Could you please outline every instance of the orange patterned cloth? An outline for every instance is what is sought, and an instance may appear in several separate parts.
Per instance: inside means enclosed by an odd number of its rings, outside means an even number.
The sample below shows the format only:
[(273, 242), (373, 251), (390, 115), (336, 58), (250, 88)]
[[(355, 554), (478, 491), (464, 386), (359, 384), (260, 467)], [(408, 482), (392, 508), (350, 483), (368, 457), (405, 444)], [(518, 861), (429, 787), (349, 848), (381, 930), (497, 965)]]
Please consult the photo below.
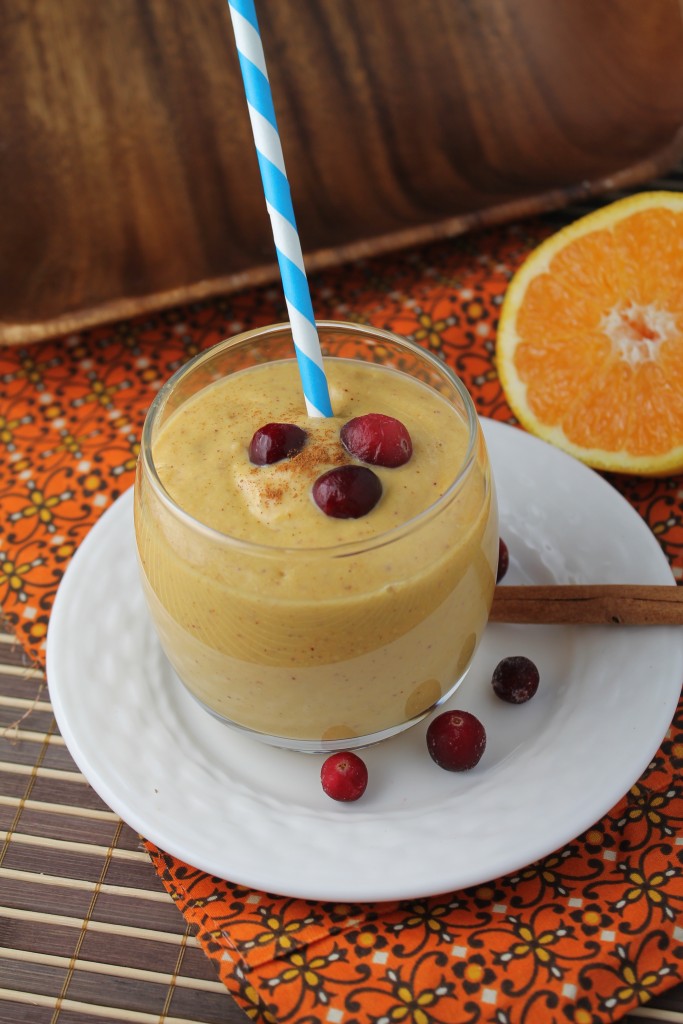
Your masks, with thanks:
[[(683, 885), (683, 797), (678, 772), (683, 762), (683, 707), (645, 775), (605, 818), (565, 848), (515, 874), (472, 889), (426, 899), (381, 904), (339, 905), (283, 898), (210, 877), (147, 844), (156, 869), (231, 993), (253, 1021), (346, 1024), (528, 1024), (566, 1021), (578, 1024), (616, 1019), (681, 978)], [(64, 338), (58, 342), (0, 351), (0, 490), (3, 512), (0, 534), (0, 603), (27, 651), (42, 662), (50, 608), (62, 573), (82, 538), (104, 510), (132, 483), (144, 414), (161, 382), (188, 358), (227, 335), (286, 317), (280, 288), (256, 290)], [(495, 372), (494, 345), (498, 309), (511, 275), (526, 254), (550, 229), (533, 223), (471, 236), (317, 275), (311, 282), (318, 317), (363, 321), (410, 337), (447, 359), (468, 386), (482, 415), (512, 421)], [(634, 505), (659, 539), (679, 579), (683, 570), (682, 479), (653, 480), (612, 477), (610, 482)]]

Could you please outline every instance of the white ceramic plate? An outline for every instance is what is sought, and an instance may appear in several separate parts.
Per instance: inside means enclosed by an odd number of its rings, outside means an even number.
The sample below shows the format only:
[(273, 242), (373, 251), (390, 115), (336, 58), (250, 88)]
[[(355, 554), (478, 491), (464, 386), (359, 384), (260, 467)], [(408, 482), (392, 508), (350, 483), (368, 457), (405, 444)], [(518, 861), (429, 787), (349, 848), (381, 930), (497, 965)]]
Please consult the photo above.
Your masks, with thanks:
[[(425, 747), (426, 722), (363, 753), (371, 773), (367, 792), (357, 804), (336, 804), (323, 794), (319, 782), (320, 757), (270, 748), (222, 726), (189, 697), (164, 659), (146, 611), (137, 577), (130, 490), (103, 515), (77, 552), (59, 588), (49, 628), (47, 658), (49, 688), (58, 726), (79, 768), (106, 803), (136, 830), (171, 854), (211, 874), (273, 893), (333, 901), (378, 901), (436, 894), (483, 882), (518, 869), (564, 845), (604, 815), (643, 773), (673, 718), (683, 676), (683, 630), (670, 628), (490, 626), (467, 678), (450, 703), (477, 713), (486, 726), (489, 742), (479, 766), (464, 774), (444, 772), (431, 762)], [(485, 431), (497, 482), (502, 532), (511, 552), (511, 566), (505, 583), (604, 582), (672, 584), (672, 575), (658, 543), (638, 514), (605, 480), (565, 454), (512, 427), (485, 420)], [(488, 682), (500, 657), (526, 653), (540, 668), (541, 685), (533, 701), (513, 707), (495, 698)]]

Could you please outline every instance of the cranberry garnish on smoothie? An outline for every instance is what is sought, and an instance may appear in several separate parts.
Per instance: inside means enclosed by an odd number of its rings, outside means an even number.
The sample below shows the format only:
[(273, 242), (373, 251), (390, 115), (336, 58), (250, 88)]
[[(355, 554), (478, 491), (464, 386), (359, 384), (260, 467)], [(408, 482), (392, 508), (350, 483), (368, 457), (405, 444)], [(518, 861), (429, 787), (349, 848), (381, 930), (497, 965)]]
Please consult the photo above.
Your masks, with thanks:
[(340, 435), (342, 443), (349, 453), (364, 462), (375, 465), (391, 468), (400, 466), (408, 462), (412, 454), (412, 442), (409, 432), (402, 422), (390, 415), (370, 413), (352, 419), (343, 426)]
[(249, 460), (256, 465), (269, 465), (297, 454), (304, 446), (307, 436), (306, 432), (299, 426), (289, 423), (268, 423), (254, 433), (249, 446)]
[(374, 508), (382, 494), (382, 485), (376, 474), (366, 467), (354, 465), (344, 465), (330, 470), (323, 474), (315, 481), (312, 491), (314, 501), (327, 516), (343, 519), (363, 517)]

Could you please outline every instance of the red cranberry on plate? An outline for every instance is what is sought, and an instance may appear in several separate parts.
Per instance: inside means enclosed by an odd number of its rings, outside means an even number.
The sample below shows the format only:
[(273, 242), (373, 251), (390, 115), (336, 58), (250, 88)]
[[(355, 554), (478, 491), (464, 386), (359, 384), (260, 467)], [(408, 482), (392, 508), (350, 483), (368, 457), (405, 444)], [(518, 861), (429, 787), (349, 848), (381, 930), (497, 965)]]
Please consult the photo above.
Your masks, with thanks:
[(338, 752), (331, 755), (326, 759), (321, 768), (321, 782), (324, 792), (334, 800), (345, 802), (355, 801), (363, 795), (367, 786), (368, 778), (367, 768), (363, 760), (353, 752)]
[(494, 670), (492, 677), (492, 684), (494, 691), (499, 698), (509, 703), (518, 704), (526, 702), (534, 696), (538, 688), (540, 677), (538, 669), (534, 663), (527, 657), (519, 655), (506, 657), (500, 661)]
[(507, 573), (509, 566), (509, 553), (507, 545), (501, 538), (499, 541), (499, 555), (498, 560), (496, 582), (500, 582)]
[(450, 710), (442, 713), (432, 720), (427, 731), (427, 746), (430, 755), (438, 766), (448, 771), (461, 771), (468, 770), (476, 766), (483, 755), (486, 745), (486, 733), (484, 727), (478, 718), (470, 712), (459, 710)]

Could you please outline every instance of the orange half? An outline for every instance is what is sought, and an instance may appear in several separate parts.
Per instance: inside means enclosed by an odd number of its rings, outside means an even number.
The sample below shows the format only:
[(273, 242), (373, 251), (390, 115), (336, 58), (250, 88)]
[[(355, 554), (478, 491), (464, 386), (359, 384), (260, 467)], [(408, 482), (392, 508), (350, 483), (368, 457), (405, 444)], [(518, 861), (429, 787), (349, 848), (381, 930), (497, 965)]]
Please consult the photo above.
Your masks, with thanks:
[(599, 470), (655, 476), (683, 471), (683, 193), (647, 192), (617, 201), (567, 226), (536, 247), (511, 281), (502, 307), (497, 339), (497, 364), (500, 381), (510, 406), (523, 427)]

